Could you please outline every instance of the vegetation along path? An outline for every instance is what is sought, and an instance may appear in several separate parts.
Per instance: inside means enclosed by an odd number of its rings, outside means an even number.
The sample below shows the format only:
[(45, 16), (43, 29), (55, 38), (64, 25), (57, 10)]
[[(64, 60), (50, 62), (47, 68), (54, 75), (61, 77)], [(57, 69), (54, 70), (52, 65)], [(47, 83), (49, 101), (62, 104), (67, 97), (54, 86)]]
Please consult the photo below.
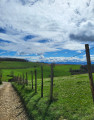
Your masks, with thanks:
[(14, 89), (11, 84), (12, 83), (5, 82), (1, 85), (0, 86), (0, 120), (28, 120), (28, 118), (25, 111), (21, 101), (19, 97)]

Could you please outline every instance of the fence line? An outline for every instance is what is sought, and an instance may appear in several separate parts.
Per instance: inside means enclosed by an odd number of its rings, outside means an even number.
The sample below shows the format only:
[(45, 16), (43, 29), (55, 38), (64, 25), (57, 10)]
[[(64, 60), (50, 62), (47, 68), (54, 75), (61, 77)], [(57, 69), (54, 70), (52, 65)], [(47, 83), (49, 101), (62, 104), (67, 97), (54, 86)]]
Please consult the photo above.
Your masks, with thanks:
[[(85, 52), (86, 52), (86, 56), (87, 60), (88, 71), (90, 82), (91, 89), (93, 100), (94, 103), (94, 87), (92, 74), (91, 69), (91, 65), (90, 54), (89, 50), (93, 49), (94, 47), (93, 47), (89, 49), (89, 45), (87, 43), (85, 46), (85, 51), (83, 51), (79, 54), (74, 55), (73, 57), (77, 56)], [(33, 81), (33, 77), (35, 74), (35, 93), (37, 93), (37, 86), (40, 85), (41, 89), (41, 97), (43, 97), (43, 87), (47, 85), (44, 85), (43, 83), (43, 64), (41, 67), (41, 83), (38, 83), (37, 85), (37, 72), (36, 67), (34, 73), (35, 73), (34, 75), (32, 70), (31, 73), (31, 77), (32, 89), (34, 89)], [(54, 64), (51, 64), (51, 73), (50, 78), (51, 76), (50, 87), (50, 102), (54, 101), (53, 100), (53, 89), (54, 85), (53, 87), (54, 75)], [(19, 75), (16, 77), (18, 85), (19, 84), (28, 85), (28, 81), (27, 72), (26, 73), (26, 78), (25, 80), (24, 75), (23, 73), (23, 79), (21, 79), (22, 77), (20, 76), (19, 78)]]

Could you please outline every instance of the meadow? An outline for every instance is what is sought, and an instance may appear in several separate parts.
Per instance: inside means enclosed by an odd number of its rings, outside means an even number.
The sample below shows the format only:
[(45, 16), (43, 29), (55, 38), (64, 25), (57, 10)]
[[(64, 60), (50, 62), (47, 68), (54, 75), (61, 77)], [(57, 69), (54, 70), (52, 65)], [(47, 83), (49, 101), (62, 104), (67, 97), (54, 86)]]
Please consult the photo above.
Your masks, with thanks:
[[(24, 74), (25, 76), (27, 71), (29, 81), (31, 78), (31, 71), (33, 71), (33, 74), (36, 68), (37, 72), (37, 78), (41, 78), (41, 65), (43, 65), (44, 77), (44, 78), (48, 78), (50, 77), (50, 73), (51, 69), (50, 64), (39, 63), (25, 62), (16, 62), (12, 61), (12, 62), (10, 61), (6, 62), (8, 61), (4, 61), (0, 62), (0, 69), (2, 69), (3, 78), (1, 79), (4, 81), (8, 81), (9, 78), (11, 78), (7, 75), (11, 75), (9, 74), (14, 73), (14, 75), (19, 76), (17, 75), (22, 75)], [(72, 68), (73, 69), (79, 69), (80, 67), (80, 65), (55, 65), (54, 70), (54, 77), (67, 76), (71, 75), (72, 74), (68, 71)]]
[[(34, 64), (36, 63), (24, 63), (14, 62), (14, 64), (9, 63), (5, 62), (4, 63), (2, 62), (1, 64), (7, 64), (7, 67), (6, 67), (2, 65), (3, 80), (7, 81), (10, 77), (6, 75), (10, 75), (13, 71), (14, 73), (14, 75), (22, 74), (27, 72), (28, 74), (29, 85), (27, 86), (19, 85), (16, 83), (12, 83), (15, 88), (23, 99), (28, 112), (28, 114), (30, 118), (30, 120), (94, 120), (94, 104), (92, 98), (89, 81), (88, 74), (75, 75), (71, 75), (70, 71), (69, 73), (70, 68), (75, 69), (79, 69), (80, 67), (80, 65), (56, 65), (54, 68), (54, 86), (53, 93), (54, 99), (52, 103), (51, 103), (49, 99), (50, 89), (50, 65), (46, 64), (43, 64), (44, 72), (44, 95), (42, 99), (41, 96), (41, 64), (40, 63)], [(31, 76), (31, 71), (35, 72), (33, 71), (36, 69), (37, 71), (37, 85), (38, 89), (36, 95), (34, 89), (32, 91)], [(35, 86), (35, 81), (34, 84)]]

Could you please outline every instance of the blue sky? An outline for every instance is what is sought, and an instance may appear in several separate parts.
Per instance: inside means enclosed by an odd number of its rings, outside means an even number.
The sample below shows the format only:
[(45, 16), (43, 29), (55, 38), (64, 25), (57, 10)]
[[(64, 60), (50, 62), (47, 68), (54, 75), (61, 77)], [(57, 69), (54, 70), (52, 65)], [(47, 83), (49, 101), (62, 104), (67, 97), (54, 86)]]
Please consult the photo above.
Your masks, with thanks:
[[(0, 56), (3, 57), (12, 57), (27, 59), (31, 61), (54, 62), (67, 62), (71, 61), (76, 62), (85, 62), (86, 60), (85, 52), (82, 54), (78, 56), (72, 57), (75, 55), (80, 53), (85, 50), (85, 44), (89, 44), (90, 48), (94, 46), (94, 42), (93, 44), (94, 38), (94, 1), (92, 0), (78, 0), (80, 1), (72, 0), (14, 0), (16, 1), (10, 0), (1, 0), (0, 3)], [(92, 61), (94, 61), (93, 50), (91, 52)]]

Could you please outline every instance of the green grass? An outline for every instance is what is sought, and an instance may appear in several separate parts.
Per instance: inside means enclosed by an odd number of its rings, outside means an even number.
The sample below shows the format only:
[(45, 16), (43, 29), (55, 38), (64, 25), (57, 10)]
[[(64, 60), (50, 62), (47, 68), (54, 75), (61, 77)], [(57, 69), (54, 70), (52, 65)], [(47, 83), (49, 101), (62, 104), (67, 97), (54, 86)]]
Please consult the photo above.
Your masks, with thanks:
[[(39, 63), (25, 62), (10, 62), (2, 61), (4, 62), (0, 62), (0, 68), (2, 68), (3, 77), (2, 80), (4, 81), (8, 81), (8, 80), (10, 77), (6, 75), (10, 75), (12, 71), (13, 71), (16, 76), (19, 74), (20, 75), (24, 74), (22, 73), (26, 74), (27, 71), (28, 75), (28, 79), (31, 79), (31, 71), (33, 71), (34, 73), (35, 67), (36, 65), (37, 73), (37, 77), (40, 78), (41, 78), (41, 64)], [(79, 69), (80, 67), (80, 65), (56, 65), (54, 68), (54, 75), (55, 77), (66, 76), (71, 75), (70, 71), (69, 73), (70, 68), (75, 69)], [(43, 64), (44, 74), (44, 78), (49, 78), (50, 74), (50, 69), (51, 69), (49, 64)]]
[(21, 69), (30, 68), (36, 66), (40, 66), (41, 64), (40, 63), (26, 62), (22, 62), (8, 61), (0, 61), (0, 69)]
[[(44, 97), (42, 98), (40, 97), (41, 85), (41, 64), (37, 63), (25, 62), (1, 62), (0, 65), (1, 66), (3, 75), (2, 80), (4, 81), (8, 81), (11, 77), (7, 75), (11, 75), (12, 70), (17, 77), (18, 74), (21, 75), (24, 73), (24, 75), (27, 71), (28, 75), (29, 85), (27, 86), (17, 85), (19, 84), (13, 83), (13, 84), (23, 98), (28, 111), (29, 115), (32, 116), (31, 120), (64, 120), (62, 119), (69, 120), (94, 120), (94, 106), (93, 104), (89, 81), (88, 74), (76, 75), (71, 75), (70, 71), (69, 73), (70, 68), (75, 69), (79, 69), (80, 67), (80, 65), (56, 65), (54, 68), (54, 90), (53, 97), (54, 95), (54, 100), (51, 104), (49, 101), (50, 87), (50, 69), (51, 71), (50, 65), (44, 64), (43, 63), (44, 73)], [(36, 95), (35, 92), (35, 91), (31, 89), (31, 71), (33, 71), (34, 73), (35, 67), (36, 64), (38, 83), (38, 91)]]
[(34, 90), (31, 89), (31, 83), (29, 83), (29, 86), (25, 86), (24, 88), (20, 85), (15, 84), (17, 83), (13, 83), (14, 85), (20, 93), (24, 100), (29, 113), (29, 115), (31, 115), (34, 120), (64, 120), (62, 119), (71, 120), (94, 120), (94, 105), (92, 99), (92, 98), (89, 81), (88, 76), (88, 74), (81, 74), (83, 75), (79, 75), (59, 77), (54, 78), (54, 94), (53, 92), (54, 97), (54, 101), (51, 103), (49, 102), (50, 86), (50, 80), (49, 78), (45, 78), (44, 81), (44, 96), (42, 99), (40, 96), (40, 87), (41, 79), (38, 79), (38, 91), (36, 95), (34, 91)]

